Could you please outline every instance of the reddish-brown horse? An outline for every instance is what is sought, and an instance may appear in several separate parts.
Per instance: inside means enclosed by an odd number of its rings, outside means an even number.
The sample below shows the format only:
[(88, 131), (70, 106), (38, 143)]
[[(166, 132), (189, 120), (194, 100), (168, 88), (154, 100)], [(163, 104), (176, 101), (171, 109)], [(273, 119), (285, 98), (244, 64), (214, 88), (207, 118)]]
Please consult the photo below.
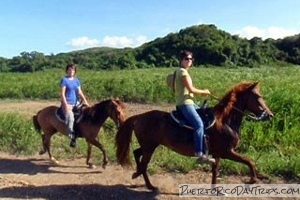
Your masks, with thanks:
[[(102, 151), (103, 155), (103, 168), (107, 165), (108, 161), (105, 148), (99, 141), (97, 137), (101, 127), (109, 116), (115, 123), (118, 128), (125, 120), (125, 106), (123, 102), (118, 99), (110, 99), (98, 103), (90, 107), (86, 107), (83, 111), (83, 115), (81, 121), (77, 124), (76, 133), (80, 137), (86, 138), (87, 146), (87, 155), (86, 164), (90, 166), (90, 167), (94, 167), (93, 163), (90, 161), (92, 145), (96, 146)], [(43, 131), (42, 138), (43, 149), (39, 152), (42, 154), (48, 152), (50, 160), (55, 163), (58, 163), (56, 159), (51, 155), (50, 148), (51, 136), (58, 132), (68, 136), (65, 123), (59, 120), (56, 115), (57, 106), (49, 106), (39, 111), (36, 115), (33, 116), (33, 122), (35, 127), (39, 132)]]
[[(217, 174), (220, 158), (228, 159), (245, 164), (249, 167), (251, 174), (250, 182), (253, 183), (257, 181), (257, 177), (254, 162), (245, 156), (241, 155), (235, 151), (240, 139), (240, 129), (242, 120), (246, 110), (252, 112), (255, 116), (257, 120), (266, 120), (271, 119), (273, 115), (260, 95), (258, 83), (239, 83), (222, 98), (212, 109), (212, 111), (216, 118), (216, 123), (206, 131), (209, 153), (217, 160), (212, 166), (212, 184), (216, 184)], [(158, 110), (154, 110), (145, 113), (133, 116), (127, 119), (119, 129), (116, 136), (117, 158), (121, 166), (130, 164), (129, 154), (130, 144), (133, 130), (141, 147), (133, 151), (136, 164), (137, 164), (137, 171), (131, 176), (134, 178), (143, 175), (147, 188), (152, 190), (157, 189), (150, 182), (147, 173), (147, 166), (155, 150), (159, 145), (163, 145), (180, 154), (188, 156), (194, 156), (194, 149), (192, 131), (175, 125), (170, 116), (170, 113)]]

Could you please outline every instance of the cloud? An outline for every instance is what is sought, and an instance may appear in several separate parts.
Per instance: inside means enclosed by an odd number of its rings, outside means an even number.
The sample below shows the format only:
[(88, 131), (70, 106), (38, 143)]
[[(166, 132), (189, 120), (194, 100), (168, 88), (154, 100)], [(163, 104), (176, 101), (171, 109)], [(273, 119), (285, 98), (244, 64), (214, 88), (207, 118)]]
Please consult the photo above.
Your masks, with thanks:
[(103, 46), (116, 47), (128, 47), (132, 46), (133, 40), (129, 38), (124, 36), (118, 37), (120, 36), (105, 36), (101, 43), (102, 43)]
[(143, 44), (149, 41), (149, 39), (145, 36), (138, 36), (135, 40), (135, 47), (141, 46)]
[(289, 36), (295, 35), (295, 34), (299, 33), (299, 30), (287, 29), (280, 27), (276, 27), (274, 26), (263, 29), (253, 26), (247, 26), (235, 32), (234, 34), (236, 34), (240, 36), (245, 38), (250, 39), (254, 37), (259, 37), (263, 39), (271, 38), (276, 39), (283, 38)]
[(77, 38), (71, 39), (72, 40), (66, 44), (73, 49), (82, 49), (94, 47), (101, 47), (101, 46), (118, 48), (131, 47), (136, 47), (141, 45), (148, 41), (147, 37), (145, 36), (139, 36), (131, 38), (124, 36), (105, 36), (102, 40), (94, 39), (89, 38), (85, 36)]
[(71, 41), (67, 43), (71, 48), (76, 49), (87, 48), (97, 46), (100, 44), (99, 40), (95, 39), (91, 39), (85, 36), (77, 38), (74, 39), (71, 39)]

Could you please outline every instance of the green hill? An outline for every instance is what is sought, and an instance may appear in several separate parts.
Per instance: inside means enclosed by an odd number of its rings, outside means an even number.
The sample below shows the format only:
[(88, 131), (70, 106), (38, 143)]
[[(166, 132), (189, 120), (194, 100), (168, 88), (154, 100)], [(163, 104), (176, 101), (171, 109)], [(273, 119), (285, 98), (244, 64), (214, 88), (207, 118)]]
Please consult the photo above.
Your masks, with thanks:
[(276, 65), (286, 63), (300, 65), (300, 35), (292, 36), (277, 40), (271, 39), (262, 40), (261, 38), (255, 37), (249, 40), (236, 35), (232, 35), (224, 31), (219, 29), (214, 25), (196, 25), (181, 30), (175, 33), (170, 33), (164, 37), (158, 38), (139, 47), (135, 48), (124, 48), (120, 49), (105, 47), (93, 48), (54, 55), (45, 55), (39, 52), (23, 52), (18, 56), (16, 56), (11, 59), (0, 58), (0, 72), (32, 72), (52, 68), (64, 68), (68, 63), (72, 62), (84, 68), (97, 70), (102, 69), (106, 70), (127, 69), (162, 67), (169, 67), (178, 66), (178, 62), (177, 58), (180, 51), (187, 48), (195, 53), (195, 65), (205, 65), (241, 67), (256, 67), (262, 65)]

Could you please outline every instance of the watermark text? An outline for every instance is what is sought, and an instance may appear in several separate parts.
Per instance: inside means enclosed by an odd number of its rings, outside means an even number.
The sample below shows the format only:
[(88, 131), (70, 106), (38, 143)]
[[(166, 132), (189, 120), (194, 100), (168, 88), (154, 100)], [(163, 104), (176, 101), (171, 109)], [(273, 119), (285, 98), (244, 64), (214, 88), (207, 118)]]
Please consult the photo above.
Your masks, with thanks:
[(240, 197), (300, 197), (300, 184), (219, 184), (215, 185), (207, 184), (180, 184), (179, 187), (179, 197), (202, 197), (217, 196)]

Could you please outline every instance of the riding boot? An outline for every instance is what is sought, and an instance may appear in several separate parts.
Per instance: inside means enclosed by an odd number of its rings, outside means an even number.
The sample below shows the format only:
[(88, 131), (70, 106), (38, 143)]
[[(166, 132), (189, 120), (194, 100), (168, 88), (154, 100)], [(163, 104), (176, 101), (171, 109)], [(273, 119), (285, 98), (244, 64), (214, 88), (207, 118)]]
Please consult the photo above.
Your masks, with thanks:
[(75, 148), (76, 146), (76, 138), (73, 138), (72, 140), (71, 138), (70, 147)]
[(74, 131), (70, 131), (69, 136), (70, 140), (71, 138), (70, 147), (75, 148), (76, 146), (76, 136)]
[(70, 139), (74, 139), (75, 137), (75, 136), (72, 132), (68, 134), (68, 136)]
[(214, 164), (216, 162), (214, 158), (209, 157), (205, 155), (199, 155), (201, 156), (197, 156), (197, 162), (202, 163), (207, 163)]

